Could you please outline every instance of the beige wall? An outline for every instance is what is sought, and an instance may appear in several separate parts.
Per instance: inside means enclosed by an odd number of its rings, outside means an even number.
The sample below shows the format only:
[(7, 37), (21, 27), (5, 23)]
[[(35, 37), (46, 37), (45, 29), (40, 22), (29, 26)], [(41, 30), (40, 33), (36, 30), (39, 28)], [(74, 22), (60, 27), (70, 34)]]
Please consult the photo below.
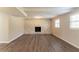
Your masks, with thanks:
[(48, 19), (40, 18), (42, 19), (37, 19), (31, 18), (33, 19), (25, 19), (25, 33), (28, 34), (35, 34), (35, 26), (41, 26), (41, 32), (38, 34), (50, 34), (51, 33), (50, 30), (50, 20)]
[[(78, 13), (79, 11), (78, 12), (79, 8), (78, 10), (74, 10), (73, 12), (67, 14), (61, 15), (52, 19), (52, 34), (60, 38), (69, 43), (78, 48), (79, 48), (79, 29), (70, 29), (69, 25), (70, 19), (70, 15), (73, 15), (74, 13)], [(55, 28), (54, 23), (54, 21), (57, 19), (55, 18), (59, 18), (61, 23), (61, 25), (60, 23), (61, 27), (59, 29)]]

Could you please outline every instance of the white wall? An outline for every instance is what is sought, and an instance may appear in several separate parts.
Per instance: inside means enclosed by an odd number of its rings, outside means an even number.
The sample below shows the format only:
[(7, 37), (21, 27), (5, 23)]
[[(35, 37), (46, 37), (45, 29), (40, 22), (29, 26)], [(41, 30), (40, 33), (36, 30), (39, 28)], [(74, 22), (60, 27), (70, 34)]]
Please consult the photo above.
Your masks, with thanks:
[(9, 39), (8, 40), (9, 36), (9, 22), (8, 22), (10, 18), (9, 17), (9, 16), (5, 14), (1, 14), (0, 12), (0, 43), (3, 43), (8, 41)]
[[(73, 30), (75, 29), (70, 29), (69, 25), (70, 19), (70, 15), (75, 14), (73, 13), (78, 13), (79, 12), (79, 8), (78, 10), (74, 10), (73, 12), (66, 14), (58, 16), (59, 17), (52, 18), (52, 34), (67, 42), (78, 48), (79, 48), (79, 29)], [(54, 23), (54, 22), (57, 18), (60, 18), (61, 25), (60, 23), (61, 27), (58, 29), (59, 28), (55, 28)]]
[(9, 25), (10, 25), (9, 28), (10, 32), (8, 33), (10, 34), (9, 37), (11, 40), (11, 41), (24, 34), (24, 18), (23, 17), (19, 17), (11, 16), (10, 22)]
[(15, 39), (21, 35), (24, 34), (24, 18), (20, 17), (11, 16), (6, 14), (0, 13), (0, 43), (8, 43)]
[(6, 7), (0, 7), (0, 43), (8, 43), (12, 41), (14, 39), (18, 37), (23, 34), (24, 34), (24, 18), (23, 17), (24, 15), (18, 11), (15, 7), (10, 8)]
[(33, 19), (25, 19), (25, 34), (36, 34), (35, 31), (35, 26), (41, 26), (41, 32), (38, 33), (40, 34), (50, 34), (51, 33), (50, 28), (50, 20), (48, 19), (40, 18), (42, 19), (37, 19), (31, 18)]

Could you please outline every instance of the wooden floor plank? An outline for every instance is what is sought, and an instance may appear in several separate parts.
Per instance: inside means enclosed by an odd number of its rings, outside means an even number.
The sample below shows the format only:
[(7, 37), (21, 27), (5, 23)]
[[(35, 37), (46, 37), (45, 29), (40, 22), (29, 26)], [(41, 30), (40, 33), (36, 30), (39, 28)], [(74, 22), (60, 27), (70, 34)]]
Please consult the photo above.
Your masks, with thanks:
[(5, 45), (3, 44), (0, 45), (0, 51), (7, 52), (79, 52), (79, 49), (76, 48), (71, 45), (56, 37), (52, 35), (48, 34), (35, 34), (31, 35), (33, 34), (29, 35), (31, 34), (27, 35), (25, 34), (23, 35), (10, 43)]

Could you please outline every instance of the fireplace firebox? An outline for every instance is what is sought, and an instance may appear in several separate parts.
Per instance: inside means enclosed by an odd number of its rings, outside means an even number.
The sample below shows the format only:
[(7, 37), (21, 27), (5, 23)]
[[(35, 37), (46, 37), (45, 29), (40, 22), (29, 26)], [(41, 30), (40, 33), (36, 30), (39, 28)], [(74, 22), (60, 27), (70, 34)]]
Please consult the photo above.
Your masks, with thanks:
[(35, 27), (35, 32), (41, 32), (41, 27)]

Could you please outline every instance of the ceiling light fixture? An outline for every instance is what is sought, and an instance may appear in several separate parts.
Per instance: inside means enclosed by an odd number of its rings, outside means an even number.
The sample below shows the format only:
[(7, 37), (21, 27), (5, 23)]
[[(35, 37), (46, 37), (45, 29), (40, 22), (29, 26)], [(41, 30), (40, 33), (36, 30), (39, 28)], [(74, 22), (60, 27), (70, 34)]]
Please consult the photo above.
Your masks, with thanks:
[(41, 16), (34, 16), (34, 18), (44, 18)]

